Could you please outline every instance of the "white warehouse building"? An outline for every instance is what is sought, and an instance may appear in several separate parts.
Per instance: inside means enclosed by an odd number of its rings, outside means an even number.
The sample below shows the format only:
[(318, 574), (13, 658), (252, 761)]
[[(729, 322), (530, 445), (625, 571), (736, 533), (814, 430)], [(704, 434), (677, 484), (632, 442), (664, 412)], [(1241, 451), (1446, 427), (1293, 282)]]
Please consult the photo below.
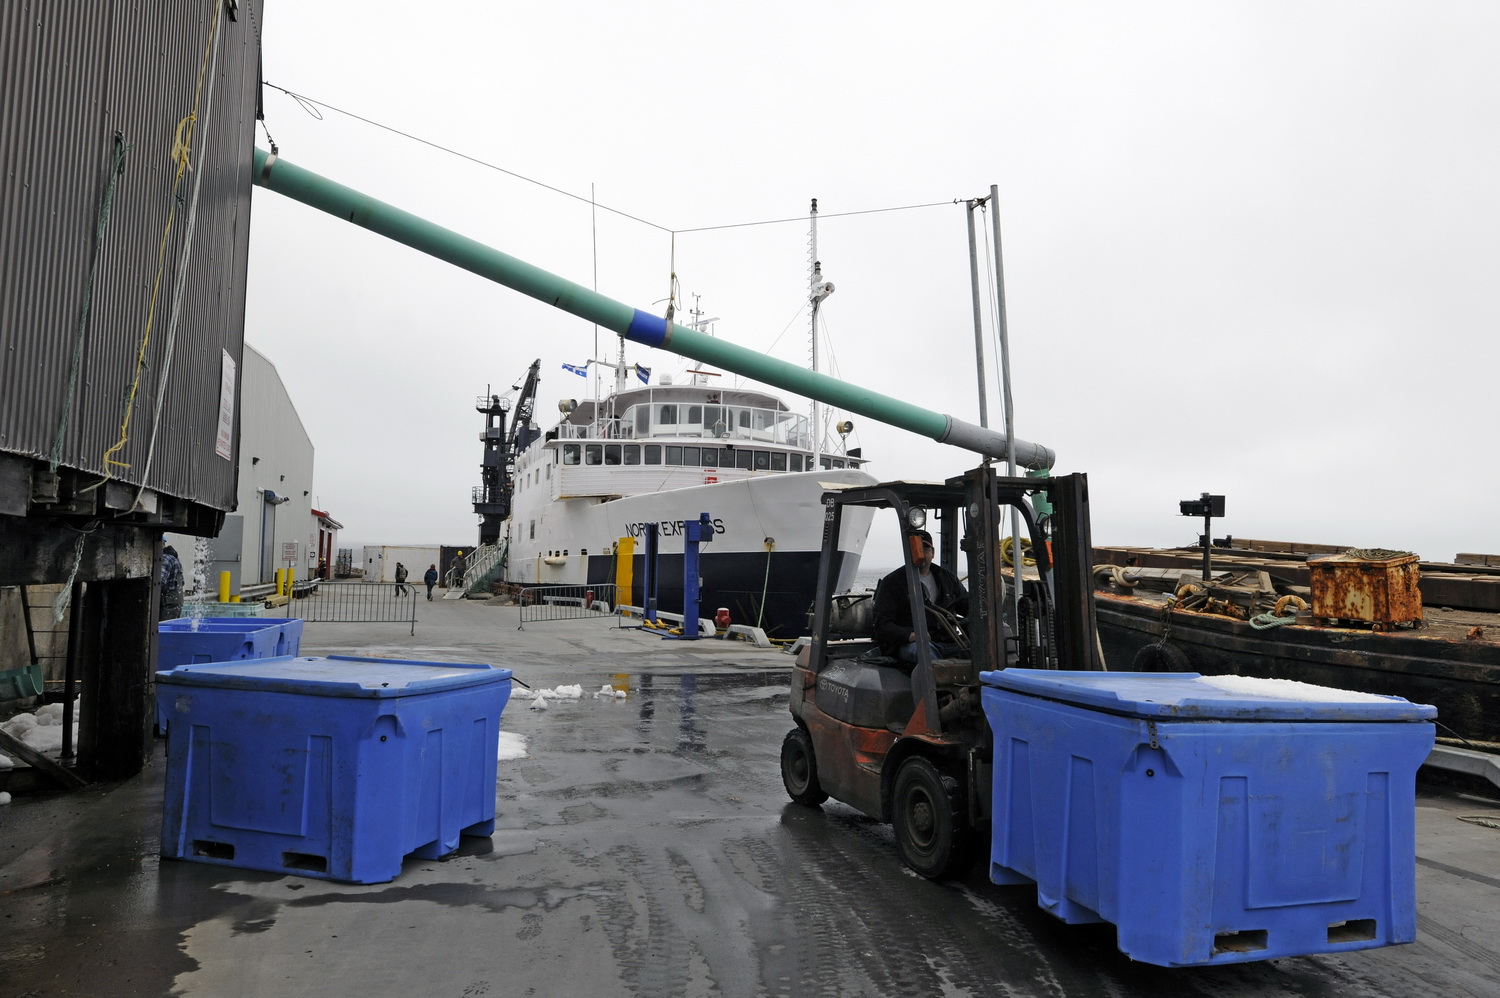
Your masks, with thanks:
[[(318, 568), (320, 527), (325, 535), (332, 520), (325, 514), (318, 518), (313, 511), (314, 447), (273, 363), (246, 342), (241, 373), (240, 440), (236, 511), (227, 514), (219, 537), (204, 541), (209, 549), (203, 585), (210, 594), (217, 591), (220, 572), (230, 572), (230, 592), (250, 594), (274, 582), (277, 569), (294, 568), (297, 579), (311, 577)], [(190, 590), (194, 589), (194, 537), (168, 533), (167, 540), (178, 550)], [(336, 539), (323, 538), (324, 547), (336, 549)]]

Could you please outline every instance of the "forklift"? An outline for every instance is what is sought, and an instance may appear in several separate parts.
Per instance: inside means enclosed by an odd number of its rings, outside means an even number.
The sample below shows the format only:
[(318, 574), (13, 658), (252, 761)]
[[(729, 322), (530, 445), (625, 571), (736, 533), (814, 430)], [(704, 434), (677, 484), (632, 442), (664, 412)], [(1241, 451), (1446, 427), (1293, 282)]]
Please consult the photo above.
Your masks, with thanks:
[[(824, 493), (824, 529), (811, 634), (794, 667), (789, 702), (795, 725), (785, 736), (780, 757), (784, 785), (793, 802), (815, 809), (831, 797), (893, 827), (901, 859), (920, 876), (936, 880), (961, 873), (984, 842), (991, 815), (993, 736), (980, 702), (981, 673), (1012, 667), (1081, 671), (1103, 669), (1095, 631), (1087, 482), (1082, 473), (1054, 478), (1003, 477), (987, 464), (943, 483), (891, 482)], [(903, 539), (905, 593), (916, 638), (917, 662), (909, 665), (883, 654), (873, 632), (873, 612), (850, 612), (850, 596), (832, 593), (843, 513), (848, 506), (895, 510)], [(944, 613), (925, 599), (917, 565), (923, 529), (938, 526), (937, 562), (961, 577), (958, 552), (965, 554), (969, 600), (965, 618)], [(1000, 541), (1007, 521), (1025, 523), (1038, 578), (1007, 587)], [(960, 651), (952, 657), (933, 658), (933, 641)], [(1021, 579), (1020, 543), (1014, 543), (1017, 563), (1010, 578)]]

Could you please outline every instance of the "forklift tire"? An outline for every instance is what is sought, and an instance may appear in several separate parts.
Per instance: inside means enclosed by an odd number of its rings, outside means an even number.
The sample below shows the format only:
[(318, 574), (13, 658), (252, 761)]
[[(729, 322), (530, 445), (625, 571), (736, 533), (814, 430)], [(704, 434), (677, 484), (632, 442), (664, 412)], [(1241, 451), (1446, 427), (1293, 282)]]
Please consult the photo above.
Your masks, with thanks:
[(818, 778), (814, 750), (810, 737), (804, 729), (799, 727), (793, 729), (785, 736), (781, 751), (781, 768), (784, 785), (790, 797), (795, 803), (809, 807), (818, 807), (827, 800), (829, 795), (822, 789)]
[(971, 838), (966, 823), (966, 808), (957, 780), (941, 774), (929, 760), (920, 756), (911, 756), (897, 770), (892, 797), (892, 821), (899, 852), (904, 862), (915, 872), (928, 879), (941, 879), (960, 870), (970, 859), (968, 846)]

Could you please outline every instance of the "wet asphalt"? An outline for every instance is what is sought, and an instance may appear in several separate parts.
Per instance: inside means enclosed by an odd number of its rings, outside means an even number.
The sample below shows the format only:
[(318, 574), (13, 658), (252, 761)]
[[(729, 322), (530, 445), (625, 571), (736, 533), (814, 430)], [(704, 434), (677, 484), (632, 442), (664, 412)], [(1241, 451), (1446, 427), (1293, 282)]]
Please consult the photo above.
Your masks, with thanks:
[[(1469, 996), (1491, 998), (1500, 987), (1500, 832), (1471, 819), (1500, 816), (1500, 807), (1451, 793), (1424, 794), (1418, 803), (1419, 942), (1406, 947), (1176, 971), (1132, 962), (1117, 951), (1111, 926), (1066, 926), (1037, 908), (1033, 889), (991, 885), (982, 860), (962, 880), (931, 884), (904, 870), (889, 829), (833, 801), (813, 811), (789, 803), (779, 780), (778, 747), (788, 727), (789, 656), (733, 641), (671, 642), (597, 618), (517, 625), (518, 610), (475, 601), (422, 601), (414, 637), (405, 625), (308, 624), (302, 654), (358, 654), (502, 664), (534, 688), (581, 684), (585, 698), (534, 711), (519, 687), (502, 715), (502, 729), (526, 736), (527, 757), (499, 763), (496, 832), (439, 861), (409, 860), (393, 883), (359, 886), (158, 858), (163, 762), (124, 784), (19, 800), (0, 822), (33, 829), (31, 847), (0, 856), (0, 996), (551, 996), (1205, 996)], [(624, 700), (591, 697), (605, 683), (629, 691)]]

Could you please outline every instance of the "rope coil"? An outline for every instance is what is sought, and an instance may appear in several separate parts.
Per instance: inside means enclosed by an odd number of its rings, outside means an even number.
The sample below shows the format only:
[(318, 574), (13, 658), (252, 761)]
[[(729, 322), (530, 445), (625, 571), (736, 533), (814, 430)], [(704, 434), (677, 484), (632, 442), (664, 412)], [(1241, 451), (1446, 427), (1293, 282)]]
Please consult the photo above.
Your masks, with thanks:
[(1308, 604), (1295, 594), (1280, 597), (1271, 611), (1257, 615), (1249, 620), (1250, 625), (1257, 630), (1262, 630), (1296, 623), (1298, 613), (1308, 610)]

